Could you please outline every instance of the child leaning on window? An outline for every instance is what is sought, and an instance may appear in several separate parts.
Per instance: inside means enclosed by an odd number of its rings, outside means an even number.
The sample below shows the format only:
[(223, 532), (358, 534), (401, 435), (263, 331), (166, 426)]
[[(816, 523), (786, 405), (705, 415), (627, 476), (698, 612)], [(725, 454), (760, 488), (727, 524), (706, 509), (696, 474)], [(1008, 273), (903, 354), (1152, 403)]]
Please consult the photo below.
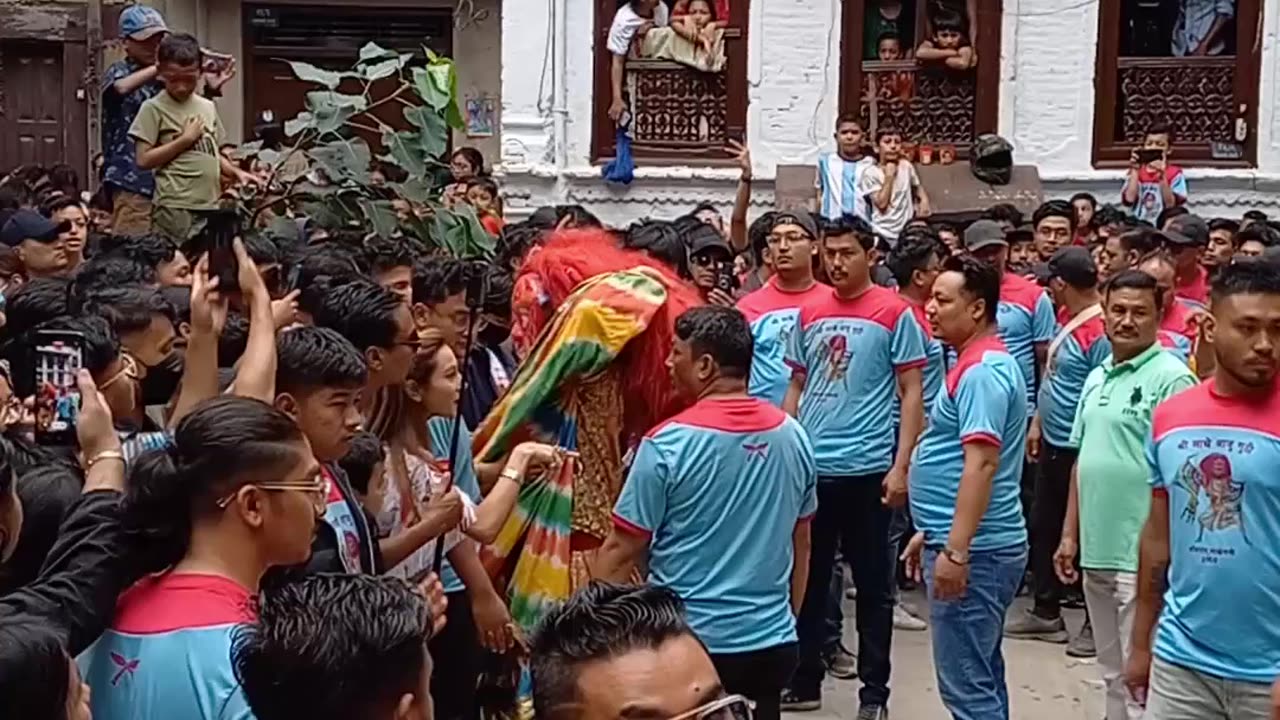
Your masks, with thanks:
[(933, 33), (931, 38), (923, 41), (917, 51), (916, 56), (922, 63), (940, 63), (953, 70), (968, 70), (976, 65), (977, 59), (975, 51), (969, 43), (963, 18), (957, 12), (947, 10), (939, 13), (932, 19)]
[(214, 102), (195, 93), (201, 78), (202, 52), (196, 39), (188, 34), (172, 34), (162, 41), (157, 52), (158, 76), (166, 89), (143, 103), (129, 131), (136, 144), (136, 162), (141, 169), (155, 170), (155, 189), (152, 201), (152, 221), (154, 229), (180, 244), (190, 238), (196, 213), (217, 209), (220, 196), (220, 176), (225, 173), (242, 183), (257, 183), (252, 175), (239, 169), (217, 151), (222, 130)]

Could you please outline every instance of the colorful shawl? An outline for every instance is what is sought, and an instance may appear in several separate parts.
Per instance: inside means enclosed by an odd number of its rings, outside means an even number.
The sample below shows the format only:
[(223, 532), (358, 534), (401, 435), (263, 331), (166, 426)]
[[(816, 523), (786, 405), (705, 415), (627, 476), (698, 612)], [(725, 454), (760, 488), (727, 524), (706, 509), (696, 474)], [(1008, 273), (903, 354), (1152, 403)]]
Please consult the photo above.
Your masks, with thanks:
[[(498, 461), (522, 441), (533, 439), (577, 450), (577, 416), (573, 401), (573, 383), (609, 368), (630, 341), (645, 331), (668, 298), (661, 274), (647, 267), (638, 267), (628, 270), (603, 274), (584, 281), (559, 307), (520, 368), (506, 394), (497, 403), (474, 436), (475, 455), (481, 463)], [(556, 476), (525, 483), (515, 509), (494, 542), (481, 555), (491, 576), (510, 578), (508, 593), (512, 617), (526, 633), (533, 630), (547, 609), (567, 599), (570, 593), (571, 533), (574, 469), (567, 463)]]

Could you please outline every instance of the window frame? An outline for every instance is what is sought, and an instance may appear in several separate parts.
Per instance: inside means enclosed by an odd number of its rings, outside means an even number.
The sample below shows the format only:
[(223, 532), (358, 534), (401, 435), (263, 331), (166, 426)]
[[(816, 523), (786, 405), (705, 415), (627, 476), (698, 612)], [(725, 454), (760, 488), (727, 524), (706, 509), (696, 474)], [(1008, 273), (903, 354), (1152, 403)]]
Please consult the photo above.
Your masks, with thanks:
[[(1174, 136), (1173, 157), (1178, 165), (1186, 167), (1253, 168), (1257, 164), (1258, 108), (1261, 98), (1260, 78), (1261, 62), (1262, 0), (1236, 0), (1236, 48), (1233, 90), (1236, 106), (1246, 105), (1245, 112), (1236, 114), (1235, 121), (1244, 120), (1247, 128), (1243, 157), (1239, 159), (1214, 159), (1209, 146), (1203, 143), (1182, 143)], [(1119, 57), (1123, 4), (1126, 0), (1099, 0), (1097, 53), (1095, 63), (1095, 105), (1092, 147), (1092, 164), (1097, 169), (1128, 168), (1130, 154), (1137, 144), (1115, 141), (1119, 86)], [(1159, 65), (1162, 58), (1132, 61)]]
[[(979, 61), (974, 69), (976, 75), (974, 119), (974, 134), (998, 132), (999, 119), (1000, 69), (1002, 34), (1003, 0), (977, 0), (977, 17), (974, 24), (980, 29), (975, 47)], [(867, 0), (843, 0), (841, 21), (839, 113), (860, 115), (862, 106), (863, 62), (880, 62), (863, 59), (863, 40)], [(916, 28), (924, 27), (924, 0), (906, 0), (915, 3)], [(957, 147), (958, 157), (967, 157), (967, 147)]]
[[(611, 54), (606, 46), (610, 27), (619, 4), (617, 0), (594, 0), (595, 41), (593, 45), (594, 69), (592, 108), (592, 161), (598, 164), (610, 161), (616, 153), (616, 126), (607, 114), (611, 99)], [(726, 65), (725, 69), (726, 109), (725, 126), (727, 139), (745, 140), (749, 99), (747, 74), (750, 0), (730, 0), (729, 23), (725, 30)], [(694, 160), (703, 165), (733, 165), (736, 161), (721, 147), (709, 146), (705, 148), (633, 146), (633, 158), (637, 166), (685, 165)]]

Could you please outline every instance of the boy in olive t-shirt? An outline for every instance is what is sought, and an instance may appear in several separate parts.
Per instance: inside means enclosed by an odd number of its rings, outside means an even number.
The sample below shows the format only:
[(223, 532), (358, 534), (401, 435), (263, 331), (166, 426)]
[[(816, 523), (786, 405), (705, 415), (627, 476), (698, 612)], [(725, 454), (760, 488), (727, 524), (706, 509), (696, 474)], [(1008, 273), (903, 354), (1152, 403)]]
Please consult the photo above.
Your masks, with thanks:
[(161, 43), (157, 52), (158, 75), (166, 89), (143, 103), (128, 133), (137, 143), (137, 163), (142, 169), (155, 169), (155, 191), (152, 200), (152, 222), (155, 230), (180, 244), (189, 238), (199, 212), (217, 209), (220, 195), (220, 177), (223, 172), (244, 181), (246, 174), (220, 156), (218, 146), (222, 130), (214, 103), (195, 92), (201, 76), (201, 50), (196, 39), (187, 34), (168, 35)]

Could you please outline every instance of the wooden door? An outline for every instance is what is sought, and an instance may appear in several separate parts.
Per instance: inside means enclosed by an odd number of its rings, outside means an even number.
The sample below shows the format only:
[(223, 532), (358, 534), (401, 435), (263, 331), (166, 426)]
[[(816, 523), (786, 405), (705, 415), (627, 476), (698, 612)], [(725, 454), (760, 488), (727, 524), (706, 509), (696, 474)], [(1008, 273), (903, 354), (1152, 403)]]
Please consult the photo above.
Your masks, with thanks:
[[(63, 43), (20, 40), (0, 40), (0, 167), (10, 168), (23, 164), (51, 165), (74, 160), (68, 156), (66, 97), (63, 91)], [(73, 129), (83, 134), (83, 127)]]

